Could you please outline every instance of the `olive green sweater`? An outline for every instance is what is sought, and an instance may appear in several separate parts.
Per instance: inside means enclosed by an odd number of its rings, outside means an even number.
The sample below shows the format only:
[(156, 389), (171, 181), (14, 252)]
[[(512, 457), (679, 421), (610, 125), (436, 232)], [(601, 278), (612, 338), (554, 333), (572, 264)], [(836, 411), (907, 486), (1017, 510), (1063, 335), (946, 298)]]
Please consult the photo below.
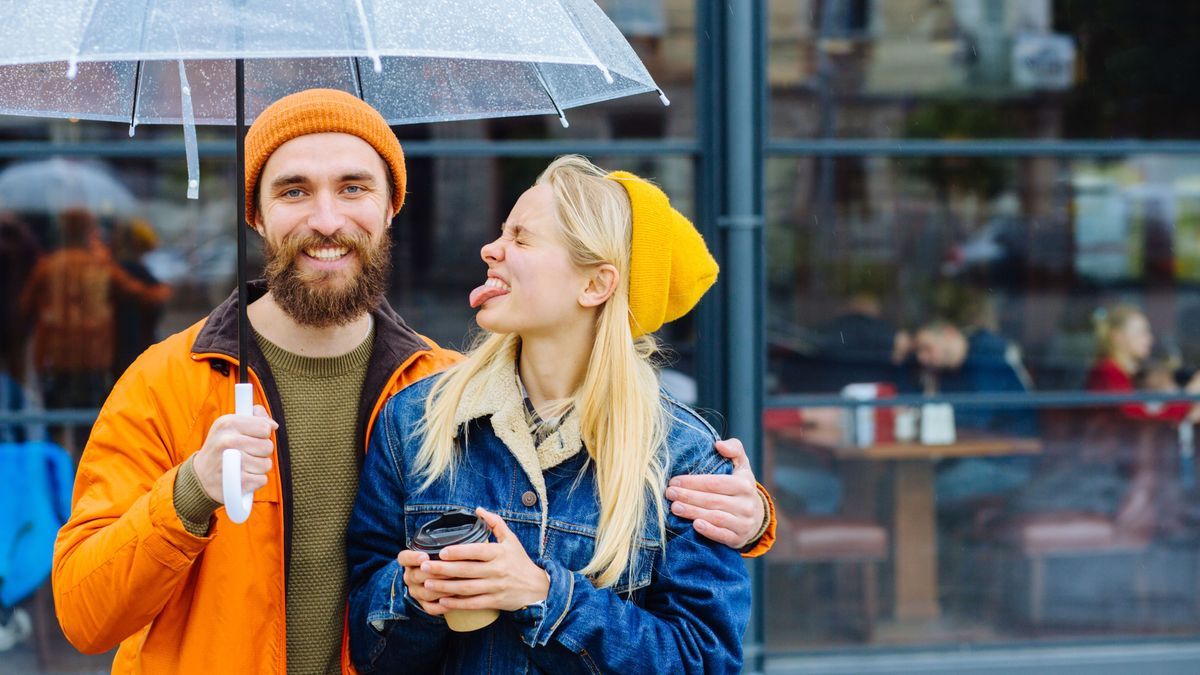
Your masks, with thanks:
[[(286, 423), (288, 437), (292, 507), (291, 553), (286, 584), (288, 674), (340, 673), (340, 655), (347, 588), (345, 534), (357, 487), (360, 448), (355, 447), (356, 414), (374, 339), (373, 329), (361, 345), (349, 353), (335, 358), (312, 358), (295, 355), (255, 335), (274, 377), (283, 407), (281, 424)], [(219, 506), (203, 493), (189, 459), (176, 477), (175, 507), (188, 530), (201, 536), (207, 533), (212, 512)]]

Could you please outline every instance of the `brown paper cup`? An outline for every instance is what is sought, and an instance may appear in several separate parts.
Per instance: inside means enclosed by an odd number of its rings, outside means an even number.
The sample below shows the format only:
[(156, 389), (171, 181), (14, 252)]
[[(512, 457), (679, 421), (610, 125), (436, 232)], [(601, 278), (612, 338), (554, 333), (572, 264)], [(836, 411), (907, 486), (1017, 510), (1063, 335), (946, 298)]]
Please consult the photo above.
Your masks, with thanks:
[(493, 609), (483, 609), (479, 610), (450, 610), (444, 616), (450, 629), (456, 632), (471, 632), (488, 626), (498, 618), (500, 611)]

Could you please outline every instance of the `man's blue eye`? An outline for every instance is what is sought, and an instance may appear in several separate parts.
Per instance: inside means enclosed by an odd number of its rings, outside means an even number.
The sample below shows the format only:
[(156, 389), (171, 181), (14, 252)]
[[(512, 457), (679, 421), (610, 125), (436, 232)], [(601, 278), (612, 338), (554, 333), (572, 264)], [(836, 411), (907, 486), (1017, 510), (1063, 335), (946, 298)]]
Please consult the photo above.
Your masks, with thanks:
[(353, 185), (346, 187), (346, 190), (355, 193), (361, 192), (364, 189), (360, 186)]
[(291, 189), (284, 193), (284, 196), (291, 198), (299, 197), (302, 193), (302, 191), (298, 189)]

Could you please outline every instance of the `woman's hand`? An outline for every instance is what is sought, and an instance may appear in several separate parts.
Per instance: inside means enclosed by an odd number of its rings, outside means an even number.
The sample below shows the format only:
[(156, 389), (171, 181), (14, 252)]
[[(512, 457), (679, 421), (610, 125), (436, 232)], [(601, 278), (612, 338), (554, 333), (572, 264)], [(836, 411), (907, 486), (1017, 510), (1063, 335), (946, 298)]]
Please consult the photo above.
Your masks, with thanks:
[(422, 610), (433, 616), (438, 616), (444, 614), (446, 610), (438, 602), (444, 595), (427, 589), (425, 585), (426, 581), (434, 577), (421, 569), (422, 564), (431, 560), (426, 553), (409, 550), (404, 550), (397, 556), (397, 560), (404, 569), (403, 580), (411, 597), (418, 602)]
[(423, 587), (421, 597), (414, 594), (414, 598), (433, 598), (443, 614), (447, 610), (472, 609), (492, 609), (514, 611), (545, 600), (549, 590), (549, 578), (546, 572), (531, 560), (517, 537), (500, 517), (478, 507), (475, 513), (485, 520), (495, 538), (495, 543), (467, 544), (447, 547), (440, 552), (438, 560), (427, 560), (419, 565)]

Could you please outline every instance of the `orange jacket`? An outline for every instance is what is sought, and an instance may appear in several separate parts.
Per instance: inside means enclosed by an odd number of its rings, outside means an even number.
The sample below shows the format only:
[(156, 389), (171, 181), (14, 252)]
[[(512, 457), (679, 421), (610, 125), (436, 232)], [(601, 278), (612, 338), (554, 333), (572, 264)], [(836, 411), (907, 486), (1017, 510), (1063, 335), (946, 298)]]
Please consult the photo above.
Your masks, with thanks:
[[(174, 509), (173, 490), (178, 465), (201, 447), (215, 418), (233, 411), (233, 385), (236, 380), (236, 298), (230, 298), (206, 319), (148, 349), (119, 380), (100, 413), (83, 454), (75, 484), (72, 515), (59, 534), (54, 554), (53, 589), (59, 620), (69, 641), (83, 652), (99, 653), (121, 644), (113, 665), (113, 673), (196, 673), (281, 674), (286, 672), (285, 569), (290, 528), (290, 487), (280, 472), (287, 472), (288, 447), (284, 425), (274, 435), (277, 451), (267, 486), (256, 493), (251, 518), (241, 526), (232, 524), (220, 508), (208, 537), (198, 538), (186, 532)], [(409, 383), (440, 370), (460, 357), (412, 331), (386, 304), (375, 311), (376, 339), (360, 403), (360, 419), (366, 423), (359, 439), (365, 449), (372, 422), (387, 399)], [(255, 402), (275, 411), (281, 408), (261, 353), (251, 339), (250, 378), (255, 386)]]

